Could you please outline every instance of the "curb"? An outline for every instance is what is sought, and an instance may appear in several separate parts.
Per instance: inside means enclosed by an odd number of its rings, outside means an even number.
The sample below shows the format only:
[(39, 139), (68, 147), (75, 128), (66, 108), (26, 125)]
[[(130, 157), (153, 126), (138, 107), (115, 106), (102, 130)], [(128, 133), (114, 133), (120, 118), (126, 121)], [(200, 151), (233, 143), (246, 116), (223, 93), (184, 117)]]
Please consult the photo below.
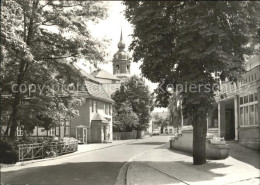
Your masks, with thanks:
[(113, 147), (136, 141), (137, 140), (132, 140), (124, 143), (122, 143), (113, 145), (100, 148), (90, 150), (86, 151), (78, 152), (78, 154), (76, 150), (76, 152), (63, 155), (58, 156), (56, 157), (40, 159), (28, 161), (22, 162), (18, 162), (14, 165), (13, 166), (3, 167), (1, 165), (1, 173), (3, 168), (5, 172), (5, 169), (8, 169), (6, 170), (13, 168), (11, 167), (25, 166), (29, 164), (33, 164), (34, 163), (47, 161), (59, 159), (73, 156), (81, 154), (90, 152), (104, 149)]
[[(128, 171), (132, 166), (134, 162), (134, 158), (135, 159), (147, 152), (148, 152), (155, 149), (156, 148), (152, 148), (152, 149), (147, 150), (129, 159), (120, 169), (116, 180), (115, 185), (130, 185), (129, 179), (130, 179), (128, 172)], [(165, 144), (160, 144), (162, 145), (158, 145), (161, 146)]]

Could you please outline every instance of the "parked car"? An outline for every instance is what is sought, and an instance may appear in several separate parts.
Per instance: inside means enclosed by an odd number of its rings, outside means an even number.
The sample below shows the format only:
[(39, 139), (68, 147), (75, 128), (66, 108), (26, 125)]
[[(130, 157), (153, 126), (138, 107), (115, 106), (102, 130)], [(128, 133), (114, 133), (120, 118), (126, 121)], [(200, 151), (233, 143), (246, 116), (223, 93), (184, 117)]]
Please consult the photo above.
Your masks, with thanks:
[(159, 130), (153, 130), (153, 135), (159, 135)]

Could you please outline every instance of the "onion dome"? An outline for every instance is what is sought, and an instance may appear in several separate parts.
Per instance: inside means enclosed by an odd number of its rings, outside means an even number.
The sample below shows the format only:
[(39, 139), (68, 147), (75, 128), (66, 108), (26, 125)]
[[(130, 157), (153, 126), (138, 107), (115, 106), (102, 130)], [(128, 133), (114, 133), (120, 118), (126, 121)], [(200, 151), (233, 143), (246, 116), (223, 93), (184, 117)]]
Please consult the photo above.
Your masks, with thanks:
[(114, 54), (114, 60), (128, 60), (130, 58), (127, 52), (123, 50), (126, 48), (125, 47), (125, 43), (123, 42), (122, 31), (121, 29), (121, 34), (119, 44), (118, 42), (118, 46), (119, 50)]

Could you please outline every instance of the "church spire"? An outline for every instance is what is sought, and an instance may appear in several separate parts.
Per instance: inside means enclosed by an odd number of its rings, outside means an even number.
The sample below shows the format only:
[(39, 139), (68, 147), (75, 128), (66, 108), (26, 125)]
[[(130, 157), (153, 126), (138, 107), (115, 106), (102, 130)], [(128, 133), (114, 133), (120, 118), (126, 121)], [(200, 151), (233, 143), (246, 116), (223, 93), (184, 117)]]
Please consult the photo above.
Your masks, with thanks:
[(122, 28), (121, 26), (121, 31), (120, 40), (118, 44), (118, 47), (120, 51), (124, 50), (125, 48), (125, 43), (123, 41), (123, 37)]

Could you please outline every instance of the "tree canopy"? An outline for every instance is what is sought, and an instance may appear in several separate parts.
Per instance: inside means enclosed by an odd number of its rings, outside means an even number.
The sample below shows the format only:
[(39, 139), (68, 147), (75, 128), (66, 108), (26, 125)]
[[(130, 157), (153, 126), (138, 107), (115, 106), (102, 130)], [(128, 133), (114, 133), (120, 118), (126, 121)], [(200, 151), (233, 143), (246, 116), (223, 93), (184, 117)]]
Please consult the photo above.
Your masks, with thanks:
[(142, 130), (148, 127), (149, 122), (150, 118), (150, 111), (152, 111), (153, 107), (153, 97), (149, 91), (148, 87), (145, 84), (143, 79), (138, 77), (139, 76), (132, 76), (123, 83), (121, 84), (120, 89), (117, 90), (112, 96), (112, 97), (115, 102), (115, 111), (119, 114), (114, 116), (116, 120), (118, 115), (119, 117), (121, 113), (122, 107), (126, 107), (122, 109), (125, 109), (128, 105), (130, 109), (131, 110), (137, 115), (138, 119), (134, 119), (133, 121), (136, 120), (138, 124), (132, 124), (133, 128), (140, 130)]
[[(245, 56), (250, 55), (254, 53), (254, 45), (257, 35), (257, 28), (259, 28), (259, 2), (231, 2), (227, 1), (219, 2), (190, 1), (180, 2), (181, 1), (170, 2), (124, 1), (126, 8), (125, 15), (128, 21), (133, 24), (133, 40), (130, 48), (133, 52), (134, 61), (142, 61), (141, 70), (143, 75), (153, 82), (159, 83), (156, 98), (160, 106), (167, 106), (170, 93), (166, 90), (169, 85), (176, 91), (181, 91), (183, 113), (191, 115), (191, 123), (194, 128), (193, 146), (197, 146), (193, 149), (194, 164), (202, 164), (206, 162), (205, 148), (206, 126), (206, 117), (208, 113), (212, 108), (215, 102), (214, 96), (217, 89), (217, 82), (211, 74), (215, 72), (220, 72), (221, 81), (227, 79), (233, 82), (238, 81), (244, 71)], [(188, 87), (185, 91), (184, 87)]]
[[(22, 124), (31, 131), (34, 125), (43, 124), (42, 120), (58, 120), (61, 114), (70, 115), (75, 115), (78, 113), (72, 108), (80, 104), (81, 99), (73, 97), (68, 89), (72, 88), (83, 83), (84, 79), (79, 75), (78, 71), (72, 65), (80, 59), (84, 59), (89, 62), (98, 61), (104, 61), (105, 54), (103, 49), (106, 43), (95, 39), (91, 35), (87, 25), (91, 21), (97, 22), (107, 16), (107, 10), (103, 2), (85, 1), (58, 1), (48, 0), (44, 1), (36, 0), (4, 0), (1, 4), (1, 61), (2, 95), (8, 96), (2, 96), (1, 109), (7, 116), (5, 122), (10, 129), (10, 137), (14, 138), (18, 123)], [(67, 96), (61, 96), (63, 90)], [(40, 117), (46, 117), (43, 119), (37, 119)], [(44, 128), (49, 128), (46, 124)], [(47, 121), (51, 123), (54, 121)]]

